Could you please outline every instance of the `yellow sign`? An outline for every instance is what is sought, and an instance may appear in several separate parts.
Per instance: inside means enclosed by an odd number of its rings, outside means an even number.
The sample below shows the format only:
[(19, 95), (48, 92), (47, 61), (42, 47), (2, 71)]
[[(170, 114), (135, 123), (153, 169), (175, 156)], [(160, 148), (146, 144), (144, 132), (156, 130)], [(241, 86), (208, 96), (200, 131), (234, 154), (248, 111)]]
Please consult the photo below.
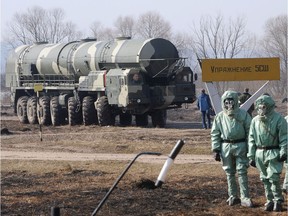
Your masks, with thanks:
[(219, 81), (241, 81), (264, 80), (280, 80), (280, 58), (241, 58), (237, 59), (202, 59), (202, 82)]
[(34, 86), (34, 92), (44, 91), (43, 90), (43, 84), (41, 83), (35, 83)]

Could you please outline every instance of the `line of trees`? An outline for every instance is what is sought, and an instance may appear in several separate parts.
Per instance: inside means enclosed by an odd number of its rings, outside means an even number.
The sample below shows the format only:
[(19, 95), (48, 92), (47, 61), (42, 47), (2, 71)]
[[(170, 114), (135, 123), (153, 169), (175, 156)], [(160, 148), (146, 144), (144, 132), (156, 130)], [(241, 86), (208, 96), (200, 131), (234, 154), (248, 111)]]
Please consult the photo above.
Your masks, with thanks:
[[(122, 36), (134, 38), (142, 38), (161, 37), (172, 41), (176, 46), (182, 56), (188, 57), (187, 63), (193, 68), (194, 72), (201, 74), (201, 70), (196, 59), (212, 58), (259, 57), (280, 57), (281, 61), (281, 80), (276, 82), (271, 82), (270, 93), (275, 94), (287, 95), (287, 89), (280, 86), (287, 86), (287, 15), (281, 15), (269, 19), (266, 23), (264, 36), (260, 39), (246, 30), (246, 21), (244, 17), (237, 17), (234, 19), (225, 20), (221, 13), (214, 17), (208, 16), (203, 16), (200, 20), (199, 25), (195, 25), (191, 26), (190, 32), (174, 32), (169, 22), (162, 17), (157, 12), (149, 11), (136, 18), (129, 16), (119, 16), (114, 23), (114, 27), (104, 27), (101, 22), (96, 21), (91, 24), (88, 35), (99, 40), (111, 40), (118, 36)], [(65, 14), (63, 10), (59, 8), (48, 10), (38, 7), (33, 7), (24, 12), (15, 14), (10, 22), (7, 26), (7, 33), (5, 41), (14, 48), (22, 44), (30, 44), (45, 41), (52, 43), (67, 42), (84, 38), (84, 33), (77, 30), (77, 26), (69, 21), (65, 21)], [(219, 82), (217, 87), (220, 93), (232, 86), (238, 90), (244, 89), (243, 84), (252, 90), (258, 88), (261, 83), (233, 82)]]

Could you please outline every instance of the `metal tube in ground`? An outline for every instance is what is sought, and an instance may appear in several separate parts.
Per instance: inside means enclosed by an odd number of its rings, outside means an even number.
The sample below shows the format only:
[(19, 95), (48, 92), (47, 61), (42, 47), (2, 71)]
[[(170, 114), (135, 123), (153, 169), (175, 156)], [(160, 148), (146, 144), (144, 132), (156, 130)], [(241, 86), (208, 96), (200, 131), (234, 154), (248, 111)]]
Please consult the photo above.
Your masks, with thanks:
[(105, 196), (94, 211), (93, 210), (92, 216), (95, 216), (100, 209), (108, 198), (109, 196), (115, 188), (122, 178), (126, 173), (138, 157), (145, 154), (148, 155), (157, 155), (157, 156), (161, 155), (161, 153), (151, 152), (142, 152), (135, 156), (135, 158), (130, 162), (126, 168), (122, 173), (117, 179), (109, 190), (106, 194)]
[(51, 216), (60, 216), (60, 208), (58, 207), (51, 207)]
[(183, 140), (179, 140), (176, 144), (171, 152), (162, 168), (162, 169), (159, 175), (155, 184), (156, 187), (161, 187), (162, 185), (165, 181), (168, 171), (172, 164), (173, 164), (174, 160), (180, 151), (183, 146), (185, 142)]

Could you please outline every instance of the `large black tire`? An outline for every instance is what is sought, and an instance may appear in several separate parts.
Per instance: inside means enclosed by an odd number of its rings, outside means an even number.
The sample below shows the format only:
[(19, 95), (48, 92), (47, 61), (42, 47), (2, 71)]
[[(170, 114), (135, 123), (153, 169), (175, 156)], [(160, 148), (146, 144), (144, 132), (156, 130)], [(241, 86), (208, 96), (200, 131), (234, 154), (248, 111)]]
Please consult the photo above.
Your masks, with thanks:
[(39, 100), (39, 104), (37, 104), (37, 112), (38, 120), (39, 124), (46, 125), (50, 125), (51, 123), (50, 106), (50, 100), (48, 96), (41, 96)]
[(28, 96), (22, 96), (18, 99), (17, 104), (17, 115), (21, 123), (27, 124), (28, 123), (27, 110), (27, 106)]
[(152, 120), (152, 124), (154, 127), (163, 128), (166, 126), (167, 112), (166, 110), (158, 110), (154, 112), (151, 115)]
[(132, 115), (129, 113), (121, 113), (119, 116), (120, 121), (120, 125), (123, 126), (130, 126), (132, 122)]
[(98, 98), (96, 102), (95, 103), (95, 107), (97, 111), (98, 121), (99, 125), (102, 126), (106, 126), (110, 125), (114, 126), (115, 124), (115, 116), (113, 112), (112, 108), (109, 104), (108, 102), (108, 98), (105, 96), (101, 96), (103, 97)]
[(29, 98), (27, 102), (27, 114), (28, 120), (30, 124), (36, 124), (38, 123), (37, 110), (37, 97), (35, 96), (33, 96)]
[(71, 126), (73, 126), (81, 123), (81, 109), (79, 109), (76, 101), (74, 97), (69, 97), (68, 100), (68, 124)]
[(148, 125), (148, 115), (145, 113), (140, 115), (135, 115), (136, 126), (143, 127), (147, 127)]
[(83, 98), (82, 107), (83, 122), (85, 126), (98, 123), (97, 114), (94, 104), (95, 101), (94, 101), (93, 97), (89, 96), (87, 96)]
[(50, 108), (51, 122), (53, 126), (59, 126), (64, 120), (62, 119), (64, 119), (61, 111), (62, 109), (59, 103), (59, 99), (58, 96), (55, 96), (51, 98), (50, 103)]

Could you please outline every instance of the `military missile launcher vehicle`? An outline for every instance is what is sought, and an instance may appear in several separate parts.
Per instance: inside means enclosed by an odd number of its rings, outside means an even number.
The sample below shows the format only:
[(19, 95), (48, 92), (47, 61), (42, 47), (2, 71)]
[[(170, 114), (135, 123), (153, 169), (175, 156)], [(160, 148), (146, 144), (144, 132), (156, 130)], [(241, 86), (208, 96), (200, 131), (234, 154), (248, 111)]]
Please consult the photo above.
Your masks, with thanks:
[[(154, 127), (165, 127), (167, 114), (167, 109), (179, 108), (186, 103), (193, 103), (196, 99), (193, 81), (193, 73), (190, 67), (185, 67), (185, 59), (179, 57), (177, 49), (170, 41), (160, 38), (142, 39), (118, 38), (112, 41), (98, 41), (93, 39), (55, 44), (41, 43), (21, 46), (12, 51), (8, 57), (6, 67), (6, 86), (11, 88), (11, 101), (15, 111), (21, 123), (40, 124), (47, 125), (51, 124), (55, 126), (67, 123), (71, 125), (80, 124), (88, 125), (97, 123), (101, 126), (114, 125), (116, 116), (119, 116), (120, 124), (126, 126), (131, 125), (133, 115), (137, 126), (148, 126), (148, 116), (150, 116)], [(137, 77), (136, 82), (133, 78)]]

